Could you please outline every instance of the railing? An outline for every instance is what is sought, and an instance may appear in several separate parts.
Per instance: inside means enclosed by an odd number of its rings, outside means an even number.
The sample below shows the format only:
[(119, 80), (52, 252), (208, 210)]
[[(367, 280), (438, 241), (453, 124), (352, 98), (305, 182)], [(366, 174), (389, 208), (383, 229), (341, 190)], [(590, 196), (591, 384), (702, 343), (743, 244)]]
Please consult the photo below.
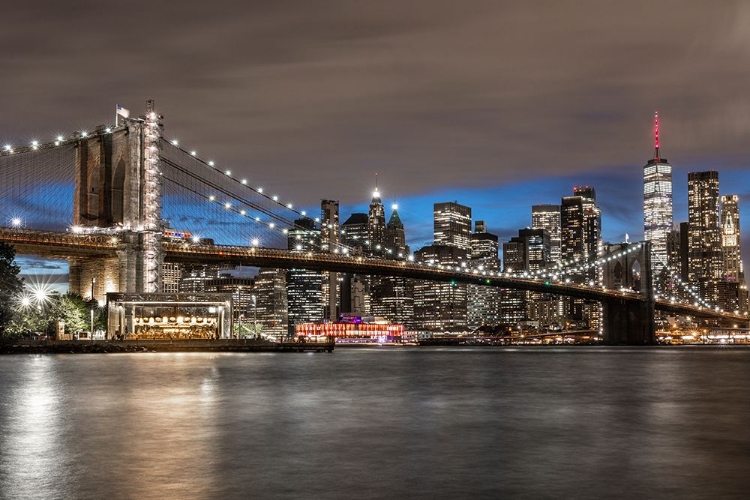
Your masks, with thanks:
[[(636, 293), (592, 288), (588, 286), (572, 283), (558, 283), (508, 276), (500, 272), (463, 268), (456, 266), (443, 266), (343, 254), (237, 246), (209, 245), (194, 243), (163, 241), (162, 246), (168, 257), (179, 257), (185, 260), (194, 260), (201, 255), (204, 261), (234, 261), (270, 267), (296, 267), (365, 274), (394, 275), (447, 282), (454, 281), (556, 294), (602, 301), (643, 302), (644, 298)], [(120, 242), (116, 232), (104, 234), (47, 232), (18, 228), (0, 228), (0, 241), (25, 245), (45, 245), (84, 250), (116, 250)], [(747, 321), (748, 317), (685, 304), (674, 303), (669, 300), (657, 299), (655, 305), (658, 310), (698, 316)]]

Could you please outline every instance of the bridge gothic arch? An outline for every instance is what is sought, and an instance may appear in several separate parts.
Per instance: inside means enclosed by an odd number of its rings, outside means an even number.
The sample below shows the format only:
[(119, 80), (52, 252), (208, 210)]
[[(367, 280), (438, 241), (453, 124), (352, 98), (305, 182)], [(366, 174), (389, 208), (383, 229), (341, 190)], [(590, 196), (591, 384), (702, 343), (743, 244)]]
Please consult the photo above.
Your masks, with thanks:
[[(605, 288), (614, 291), (622, 291), (623, 295), (621, 299), (614, 298), (603, 303), (603, 317), (605, 340), (611, 344), (623, 344), (638, 345), (654, 343), (654, 313), (655, 303), (652, 288), (652, 281), (650, 259), (650, 242), (645, 242), (605, 244), (604, 249), (602, 269), (602, 281)], [(638, 301), (626, 300), (631, 294), (639, 296), (642, 300)]]

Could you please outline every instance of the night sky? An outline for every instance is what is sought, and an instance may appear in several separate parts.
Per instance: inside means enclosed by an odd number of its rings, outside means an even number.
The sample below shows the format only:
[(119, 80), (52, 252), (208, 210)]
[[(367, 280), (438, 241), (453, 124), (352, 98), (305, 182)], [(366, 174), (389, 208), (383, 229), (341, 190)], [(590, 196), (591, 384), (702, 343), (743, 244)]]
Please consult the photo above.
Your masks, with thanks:
[(741, 195), (745, 242), (750, 237), (748, 151), (750, 115), (750, 3), (727, 1), (627, 1), (444, 2), (432, 0), (222, 2), (70, 1), (7, 2), (2, 8), (0, 102), (0, 143), (22, 144), (113, 122), (116, 102), (140, 115), (150, 97), (165, 116), (165, 136), (229, 169), (302, 208), (313, 210), (323, 197), (342, 201), (342, 221), (353, 211), (366, 211), (376, 174), (386, 204), (397, 202), (413, 249), (432, 241), (432, 203), (453, 200), (473, 207), (474, 218), (487, 220), (491, 231), (507, 239), (529, 224), (531, 204), (557, 203), (577, 185), (594, 185), (602, 210), (605, 241), (642, 238), (642, 165), (653, 156), (653, 112), (660, 111), (661, 152), (674, 166), (675, 222), (686, 220), (687, 171), (717, 169), (720, 173), (721, 193)]

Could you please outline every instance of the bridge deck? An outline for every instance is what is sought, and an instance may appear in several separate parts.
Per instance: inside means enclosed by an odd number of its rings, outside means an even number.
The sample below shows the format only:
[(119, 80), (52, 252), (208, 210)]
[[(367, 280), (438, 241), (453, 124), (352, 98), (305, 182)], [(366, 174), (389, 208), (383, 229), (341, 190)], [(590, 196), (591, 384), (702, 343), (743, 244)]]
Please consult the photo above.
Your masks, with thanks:
[[(525, 290), (617, 304), (644, 303), (644, 297), (634, 293), (592, 288), (587, 286), (569, 283), (549, 282), (506, 276), (473, 270), (452, 269), (448, 267), (427, 265), (404, 261), (381, 259), (350, 255), (250, 247), (211, 245), (164, 241), (162, 245), (167, 262), (210, 263), (291, 269), (304, 269), (359, 274), (394, 276), (425, 280), (474, 284), (510, 289)], [(85, 234), (50, 232), (13, 228), (0, 228), (0, 240), (14, 245), (19, 253), (27, 253), (44, 256), (61, 255), (115, 256), (120, 243), (117, 233), (107, 234)], [(655, 303), (655, 309), (671, 313), (735, 321), (745, 323), (748, 317), (659, 299)]]

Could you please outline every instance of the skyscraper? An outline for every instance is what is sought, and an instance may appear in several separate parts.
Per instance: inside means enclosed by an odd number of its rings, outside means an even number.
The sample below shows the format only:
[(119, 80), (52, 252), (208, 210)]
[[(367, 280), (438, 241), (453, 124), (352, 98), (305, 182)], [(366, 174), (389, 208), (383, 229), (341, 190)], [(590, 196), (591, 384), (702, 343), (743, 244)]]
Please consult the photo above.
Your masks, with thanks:
[[(716, 280), (721, 279), (723, 271), (722, 246), (719, 218), (719, 174), (715, 171), (688, 173), (688, 277), (689, 281), (696, 284), (710, 280)], [(710, 301), (710, 297), (703, 298)]]
[(561, 212), (560, 205), (544, 204), (546, 205), (536, 205), (532, 206), (532, 229), (545, 229), (549, 235), (550, 245), (549, 262), (554, 265), (561, 263)]
[[(474, 329), (484, 326), (493, 326), (499, 323), (499, 288), (473, 284), (469, 284), (467, 288), (467, 320), (469, 329)], [(486, 271), (500, 271), (500, 266), (498, 237), (488, 232), (484, 221), (476, 221), (475, 230), (471, 237), (471, 253), (470, 258), (472, 267)]]
[(471, 208), (467, 206), (462, 205), (457, 202), (434, 203), (434, 245), (440, 245), (453, 246), (465, 250), (470, 251), (471, 247)]
[(740, 250), (740, 230), (739, 199), (738, 195), (725, 195), (721, 197), (721, 221), (723, 264), (724, 264), (723, 275), (724, 279), (737, 282), (744, 281), (744, 273)]
[[(596, 202), (596, 196), (594, 188), (586, 186), (574, 188), (574, 196), (561, 199), (561, 222), (562, 256), (563, 265), (576, 262), (580, 265), (592, 263), (597, 259), (601, 243), (601, 212)], [(567, 308), (571, 319), (588, 323), (592, 327), (598, 327), (600, 307), (598, 303), (586, 303), (580, 299), (566, 299), (569, 304)], [(577, 273), (570, 274), (571, 279), (580, 283), (599, 282), (601, 271), (596, 266)]]
[(339, 202), (336, 200), (324, 200), (321, 200), (321, 221), (320, 238), (321, 250), (325, 252), (333, 253), (339, 250), (340, 233), (339, 220)]
[[(321, 272), (307, 269), (291, 269), (287, 272), (286, 281), (289, 333), (294, 332), (294, 325), (301, 323), (312, 323), (322, 321), (324, 305), (323, 301), (322, 278)], [(320, 238), (321, 232), (309, 218), (295, 220), (295, 229), (288, 231), (288, 249), (301, 252), (316, 251), (320, 248)]]
[(659, 124), (657, 111), (654, 118), (654, 129), (655, 149), (654, 156), (643, 168), (644, 196), (644, 239), (651, 242), (651, 259), (654, 275), (657, 276), (664, 267), (668, 265), (669, 258), (667, 246), (668, 233), (673, 230), (672, 174), (672, 168), (667, 159), (661, 157), (659, 147)]
[[(454, 202), (434, 204), (434, 244), (422, 248), (415, 253), (415, 260), (433, 265), (467, 266), (471, 251), (470, 237), (471, 233), (471, 208)], [(443, 283), (419, 281), (415, 284), (414, 299), (414, 309), (416, 317), (426, 329), (444, 331), (464, 331), (467, 326), (467, 285), (456, 283)]]
[(283, 336), (288, 334), (288, 313), (286, 287), (286, 269), (260, 268), (255, 280), (256, 300), (253, 313), (264, 334)]
[[(464, 331), (467, 327), (467, 285), (453, 282), (448, 283), (418, 280), (414, 285), (414, 309), (415, 317), (423, 328), (434, 331)], [(415, 252), (415, 260), (429, 265), (460, 266), (468, 261), (468, 251), (455, 246), (441, 245), (428, 245)]]
[(406, 243), (404, 226), (398, 213), (398, 206), (394, 204), (392, 207), (392, 214), (386, 226), (385, 235), (385, 239), (386, 253), (389, 258), (403, 259), (407, 257), (409, 248)]
[(381, 200), (381, 196), (376, 185), (369, 208), (368, 221), (368, 238), (367, 243), (369, 246), (369, 251), (370, 255), (381, 256), (385, 251), (385, 238), (386, 224), (384, 208)]
[[(321, 231), (320, 235), (322, 251), (330, 253), (338, 253), (340, 249), (339, 204), (338, 200), (327, 200), (321, 200)], [(338, 274), (334, 272), (326, 272), (322, 274), (323, 285), (324, 317), (333, 321), (338, 320), (340, 290), (338, 283)]]
[(353, 253), (365, 254), (369, 252), (369, 237), (369, 229), (368, 214), (364, 213), (353, 213), (341, 226), (341, 240), (344, 245), (350, 248)]
[[(601, 212), (596, 203), (596, 195), (593, 187), (574, 187), (574, 196), (561, 198), (561, 239), (562, 259), (565, 264), (578, 260), (582, 265), (596, 261), (601, 243)], [(585, 279), (590, 280), (596, 279), (596, 270), (592, 269), (585, 274)]]
[[(371, 309), (373, 315), (384, 317), (395, 323), (409, 323), (413, 315), (413, 281), (402, 277), (384, 276), (372, 276), (370, 280), (371, 286)], [(389, 259), (402, 260), (407, 259), (409, 250), (405, 242), (405, 230), (398, 213), (398, 206), (394, 204), (392, 208), (392, 213), (386, 227), (384, 242), (385, 248), (384, 257)]]
[[(341, 279), (341, 311), (359, 315), (371, 315), (369, 280), (367, 276), (350, 274), (342, 274)], [(353, 213), (341, 226), (341, 242), (354, 254), (369, 255), (369, 221), (367, 213)]]

